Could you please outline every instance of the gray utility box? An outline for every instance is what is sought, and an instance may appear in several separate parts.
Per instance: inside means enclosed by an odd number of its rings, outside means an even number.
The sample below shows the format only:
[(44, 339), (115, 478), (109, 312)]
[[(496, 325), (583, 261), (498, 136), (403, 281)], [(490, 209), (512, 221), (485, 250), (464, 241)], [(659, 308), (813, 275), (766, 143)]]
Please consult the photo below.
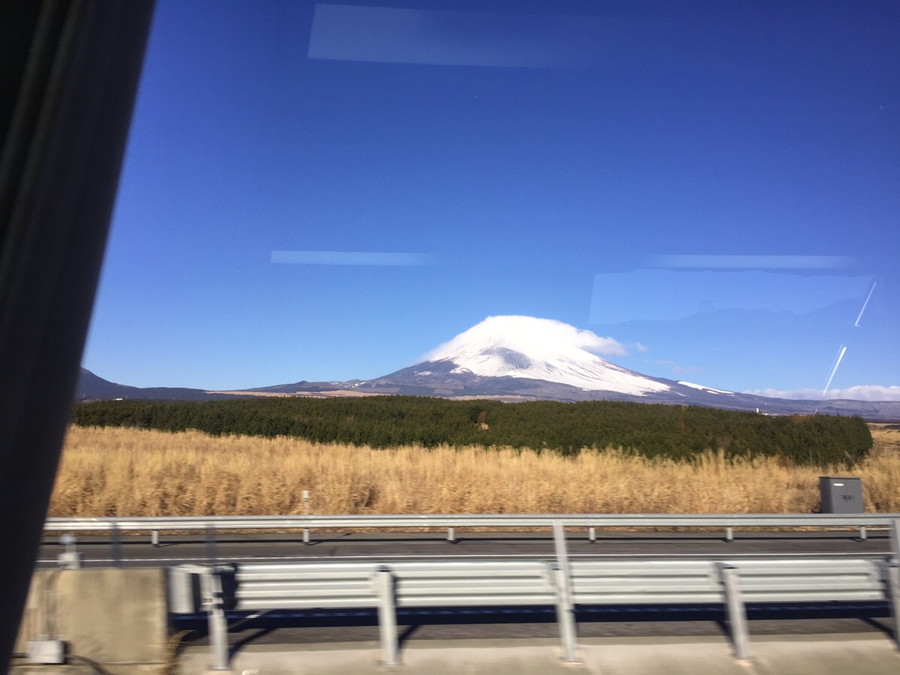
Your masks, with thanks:
[(864, 513), (864, 508), (862, 495), (861, 478), (820, 477), (821, 513), (835, 513), (839, 514)]

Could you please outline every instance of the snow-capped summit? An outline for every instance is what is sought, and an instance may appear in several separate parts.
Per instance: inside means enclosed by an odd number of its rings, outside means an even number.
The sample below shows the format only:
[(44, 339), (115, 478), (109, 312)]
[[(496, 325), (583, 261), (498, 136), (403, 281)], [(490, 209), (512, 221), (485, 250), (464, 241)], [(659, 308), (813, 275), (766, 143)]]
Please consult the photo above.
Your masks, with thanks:
[(598, 336), (591, 331), (581, 330), (560, 321), (524, 316), (492, 316), (472, 327), (427, 355), (421, 372), (427, 370), (430, 364), (452, 362), (453, 367), (446, 372), (487, 377), (507, 377), (533, 379), (569, 385), (585, 390), (616, 392), (635, 395), (666, 391), (671, 387), (664, 382), (649, 378), (608, 362), (596, 354), (625, 355), (625, 349), (615, 340)]

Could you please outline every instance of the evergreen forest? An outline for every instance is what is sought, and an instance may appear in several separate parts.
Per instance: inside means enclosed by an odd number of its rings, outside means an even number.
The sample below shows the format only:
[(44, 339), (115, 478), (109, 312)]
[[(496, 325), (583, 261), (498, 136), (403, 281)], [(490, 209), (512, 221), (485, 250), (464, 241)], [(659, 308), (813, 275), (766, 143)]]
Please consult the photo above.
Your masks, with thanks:
[(289, 436), (321, 443), (343, 443), (380, 449), (402, 446), (471, 446), (527, 448), (570, 456), (583, 451), (618, 448), (641, 455), (686, 460), (706, 450), (721, 451), (728, 457), (761, 455), (778, 457), (794, 464), (820, 466), (855, 463), (863, 459), (873, 443), (867, 424), (859, 417), (815, 416), (773, 416), (700, 407), (601, 401), (569, 403), (545, 401), (507, 403), (491, 400), (456, 401), (436, 398), (401, 396), (379, 396), (362, 398), (317, 398), (281, 397), (195, 402), (169, 402), (134, 400), (100, 401), (76, 404), (71, 422), (80, 426), (111, 426), (143, 428), (174, 432), (195, 429), (212, 435)]

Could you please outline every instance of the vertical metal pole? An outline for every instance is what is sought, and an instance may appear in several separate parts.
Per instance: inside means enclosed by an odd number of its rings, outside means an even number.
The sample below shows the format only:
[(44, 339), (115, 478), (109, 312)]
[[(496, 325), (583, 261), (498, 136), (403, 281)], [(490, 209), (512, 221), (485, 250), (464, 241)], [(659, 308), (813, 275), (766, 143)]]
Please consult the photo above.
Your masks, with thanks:
[(65, 552), (58, 556), (58, 564), (61, 569), (81, 569), (81, 557), (76, 548), (76, 537), (70, 533), (65, 533), (60, 537), (60, 541), (65, 547)]
[(456, 543), (455, 531), (455, 527), (448, 527), (447, 541), (452, 543)]
[(553, 570), (557, 593), (556, 608), (563, 654), (563, 661), (567, 663), (575, 663), (579, 662), (576, 652), (577, 648), (577, 637), (573, 603), (569, 586), (569, 579), (565, 571), (554, 563)]
[(892, 519), (890, 528), (891, 536), (891, 549), (894, 562), (900, 564), (900, 519)]
[(557, 614), (563, 651), (563, 662), (574, 663), (579, 661), (576, 654), (577, 640), (573, 595), (571, 587), (571, 579), (564, 526), (561, 521), (553, 521), (554, 542), (557, 561), (554, 572), (557, 589)]
[(740, 589), (738, 571), (736, 567), (729, 565), (720, 565), (720, 572), (725, 591), (727, 610), (730, 630), (734, 648), (734, 654), (737, 659), (750, 659), (749, 638), (746, 616), (745, 606), (743, 602)]
[(111, 529), (111, 546), (113, 562), (114, 567), (119, 568), (123, 567), (122, 556), (122, 550), (121, 533), (117, 522), (113, 522)]
[(151, 530), (151, 542), (154, 547), (158, 547), (160, 543), (160, 535), (159, 530)]
[(379, 601), (378, 607), (379, 623), (379, 628), (382, 656), (382, 665), (389, 666), (399, 665), (398, 652), (398, 638), (396, 618), (394, 579), (390, 569), (385, 566), (380, 566), (376, 573), (375, 585)]
[(859, 525), (859, 537), (860, 541), (866, 541), (867, 539), (867, 528), (865, 525), (861, 525), (860, 527)]
[(593, 543), (594, 542), (596, 542), (596, 528), (594, 527), (590, 527), (589, 530), (589, 541)]
[(726, 542), (732, 542), (734, 538), (733, 526), (727, 526), (726, 529)]
[(209, 670), (224, 671), (230, 670), (228, 662), (229, 658), (228, 652), (227, 621), (224, 614), (221, 577), (215, 569), (206, 569), (201, 577), (201, 581), (204, 595), (203, 603), (208, 615), (208, 626), (212, 663)]
[[(310, 494), (309, 490), (303, 490), (302, 494), (304, 505), (304, 515), (307, 519), (310, 514)], [(303, 544), (310, 544), (310, 533), (309, 528), (303, 528)]]
[(894, 622), (894, 637), (895, 643), (900, 649), (900, 519), (893, 519), (890, 526), (892, 559), (889, 563), (888, 570), (888, 580), (891, 604)]
[(567, 580), (569, 577), (569, 563), (567, 551), (567, 545), (564, 528), (562, 522), (557, 520), (553, 522), (553, 532), (556, 557), (559, 568), (565, 572)]
[(215, 533), (215, 526), (208, 524), (205, 529), (206, 535), (206, 544), (207, 560), (208, 564), (215, 564), (217, 561), (216, 538)]
[(888, 581), (890, 600), (894, 623), (894, 641), (897, 648), (900, 649), (900, 563), (893, 561), (888, 564)]

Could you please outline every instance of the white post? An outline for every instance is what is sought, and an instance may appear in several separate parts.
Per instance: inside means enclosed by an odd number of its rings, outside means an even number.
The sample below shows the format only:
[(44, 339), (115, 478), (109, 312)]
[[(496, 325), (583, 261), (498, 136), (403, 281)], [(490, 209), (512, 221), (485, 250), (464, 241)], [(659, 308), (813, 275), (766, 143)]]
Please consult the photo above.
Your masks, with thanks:
[(745, 607), (741, 594), (739, 583), (738, 571), (736, 567), (729, 565), (720, 565), (721, 580), (724, 586), (729, 624), (734, 648), (734, 654), (737, 659), (750, 659), (749, 640)]
[(554, 539), (557, 562), (554, 571), (554, 578), (557, 588), (557, 617), (560, 629), (563, 651), (563, 661), (569, 663), (579, 662), (576, 652), (577, 646), (577, 637), (573, 595), (571, 587), (571, 580), (564, 527), (561, 521), (553, 521), (553, 528)]
[(893, 519), (890, 526), (891, 536), (891, 548), (894, 562), (900, 565), (900, 519)]
[(203, 593), (203, 604), (208, 614), (209, 637), (212, 661), (209, 670), (220, 671), (229, 671), (229, 657), (228, 652), (227, 621), (224, 614), (221, 577), (215, 569), (207, 568), (201, 578)]
[(379, 599), (378, 609), (380, 638), (382, 654), (382, 665), (389, 666), (399, 666), (398, 649), (398, 637), (396, 619), (396, 609), (394, 593), (394, 579), (389, 567), (382, 566), (377, 569), (375, 582), (377, 594)]
[(564, 528), (561, 521), (553, 521), (553, 530), (556, 558), (560, 569), (564, 571), (567, 579), (569, 578), (569, 564), (567, 552), (567, 545)]
[(65, 533), (60, 537), (60, 541), (65, 547), (65, 551), (58, 555), (58, 566), (62, 569), (76, 570), (82, 567), (80, 554), (76, 548), (76, 537), (69, 533)]
[(894, 622), (894, 640), (899, 650), (900, 648), (900, 519), (893, 519), (890, 525), (892, 558), (888, 563), (888, 581), (890, 597)]
[[(303, 490), (302, 495), (304, 503), (304, 515), (308, 517), (310, 514), (310, 494), (309, 490)], [(309, 528), (303, 528), (303, 544), (310, 544), (310, 532)]]
[(557, 589), (557, 600), (556, 605), (563, 655), (563, 661), (567, 663), (579, 663), (576, 652), (577, 648), (577, 632), (574, 611), (569, 585), (569, 580), (564, 570), (554, 563), (553, 570)]
[(888, 581), (890, 600), (894, 622), (894, 639), (896, 647), (900, 650), (900, 564), (896, 561), (888, 562)]

